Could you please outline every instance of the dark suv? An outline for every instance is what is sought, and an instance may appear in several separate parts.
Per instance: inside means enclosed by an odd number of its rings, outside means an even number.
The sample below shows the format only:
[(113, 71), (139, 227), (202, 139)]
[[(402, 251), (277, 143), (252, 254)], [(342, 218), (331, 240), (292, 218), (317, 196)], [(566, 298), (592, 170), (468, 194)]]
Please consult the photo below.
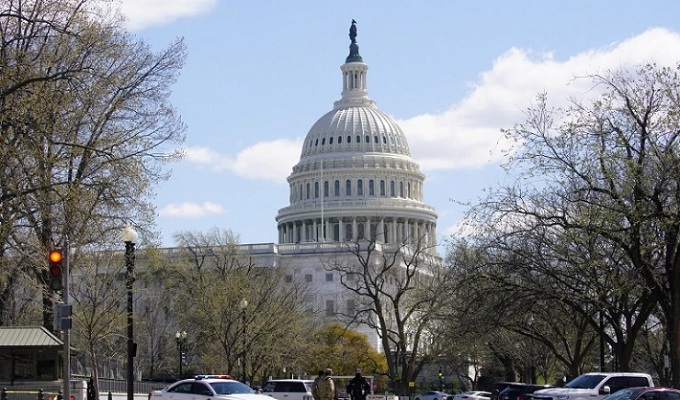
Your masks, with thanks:
[(530, 394), (537, 390), (549, 388), (553, 386), (547, 385), (530, 384), (520, 383), (513, 383), (501, 390), (498, 396), (498, 400), (526, 400), (530, 398)]

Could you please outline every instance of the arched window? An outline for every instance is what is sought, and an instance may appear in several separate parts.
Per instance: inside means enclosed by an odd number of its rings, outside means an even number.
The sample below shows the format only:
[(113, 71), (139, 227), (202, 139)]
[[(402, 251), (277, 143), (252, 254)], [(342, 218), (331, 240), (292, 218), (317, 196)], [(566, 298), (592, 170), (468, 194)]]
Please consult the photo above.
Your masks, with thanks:
[(365, 137), (365, 143), (370, 143), (370, 137), (371, 136), (367, 135)]
[(310, 197), (310, 185), (308, 182), (306, 185), (306, 198), (309, 199)]
[(384, 180), (380, 180), (380, 196), (383, 196), (384, 198), (386, 191), (385, 182)]
[(364, 180), (360, 179), (357, 182), (357, 195), (359, 196), (363, 196), (364, 194), (363, 185), (363, 181)]
[(365, 236), (364, 224), (363, 223), (359, 223), (357, 227), (358, 229), (358, 233), (357, 238), (360, 239), (366, 239)]
[(329, 197), (329, 181), (324, 181), (324, 197)]
[(395, 197), (395, 183), (392, 179), (392, 181), (390, 181), (390, 195), (391, 197)]
[(317, 198), (319, 197), (319, 182), (315, 182), (314, 185), (314, 197)]
[(342, 142), (342, 136), (339, 136), (338, 139), (338, 144), (341, 144)]
[(344, 240), (347, 241), (351, 241), (353, 232), (352, 231), (352, 224), (348, 223), (345, 226), (344, 237), (345, 235)]
[(373, 180), (369, 180), (369, 191), (368, 195), (371, 196), (375, 196), (375, 191), (374, 182)]
[(407, 194), (408, 198), (411, 198), (411, 186), (410, 181), (407, 185)]
[(399, 196), (403, 198), (404, 198), (404, 187), (403, 182), (400, 182), (399, 184), (400, 192)]
[(382, 138), (383, 140), (383, 144), (387, 144), (387, 139), (384, 135)]
[(356, 143), (359, 144), (361, 143), (361, 139), (360, 135), (356, 135)]
[(315, 141), (315, 146), (318, 146), (318, 137)]
[(346, 180), (345, 187), (345, 195), (347, 196), (351, 196), (352, 193), (351, 188), (351, 180)]
[(337, 196), (335, 197), (340, 196), (340, 182), (339, 180), (335, 180), (334, 185), (334, 195)]
[(374, 138), (374, 142), (375, 144), (379, 143), (379, 140), (377, 135), (375, 135)]
[(329, 145), (332, 145), (333, 143), (333, 137), (330, 137), (329, 140)]
[(347, 135), (347, 142), (348, 144), (351, 143), (351, 136), (349, 135)]
[(325, 145), (325, 138), (322, 138), (322, 143), (321, 141), (322, 146)]

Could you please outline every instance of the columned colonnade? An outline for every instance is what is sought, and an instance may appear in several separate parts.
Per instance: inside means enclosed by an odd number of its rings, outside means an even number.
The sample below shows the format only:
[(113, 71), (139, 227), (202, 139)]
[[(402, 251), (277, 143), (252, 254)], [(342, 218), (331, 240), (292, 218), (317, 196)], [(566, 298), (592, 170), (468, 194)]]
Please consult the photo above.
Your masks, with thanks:
[(436, 225), (433, 221), (404, 217), (400, 218), (384, 217), (380, 218), (352, 217), (327, 217), (322, 223), (321, 218), (313, 218), (300, 220), (279, 224), (278, 229), (278, 243), (357, 241), (362, 239), (378, 241), (384, 243), (404, 243), (412, 245), (432, 246), (436, 245), (435, 233)]

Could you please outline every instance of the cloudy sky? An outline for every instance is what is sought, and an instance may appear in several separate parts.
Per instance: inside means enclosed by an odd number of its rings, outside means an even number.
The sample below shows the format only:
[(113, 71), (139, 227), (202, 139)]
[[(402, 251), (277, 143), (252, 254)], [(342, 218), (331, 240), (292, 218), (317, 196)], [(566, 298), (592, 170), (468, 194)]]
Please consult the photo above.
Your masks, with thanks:
[(348, 53), (350, 20), (357, 20), (359, 50), (368, 68), (368, 92), (379, 108), (393, 117), (405, 131), (412, 155), (426, 175), (424, 201), (439, 211), (438, 234), (444, 241), (460, 222), (469, 203), (474, 203), (488, 188), (503, 182), (501, 150), (507, 147), (499, 131), (524, 121), (524, 110), (544, 91), (555, 107), (564, 106), (569, 98), (584, 99), (593, 94), (587, 75), (653, 62), (662, 65), (674, 65), (680, 61), (680, 1), (577, 0), (565, 1), (460, 1), (456, 0), (416, 1), (373, 0), (364, 2), (224, 0), (117, 0), (127, 20), (127, 29), (159, 51), (177, 37), (184, 37), (188, 47), (188, 60), (173, 90), (172, 102), (188, 126), (184, 160), (172, 166), (173, 176), (157, 188), (158, 225), (165, 246), (174, 246), (173, 233), (184, 231), (201, 232), (215, 228), (233, 230), (243, 243), (276, 242), (277, 236), (275, 217), (278, 210), (289, 204), (286, 178), (299, 160), (303, 139), (315, 121), (330, 110), (342, 91), (340, 67)]

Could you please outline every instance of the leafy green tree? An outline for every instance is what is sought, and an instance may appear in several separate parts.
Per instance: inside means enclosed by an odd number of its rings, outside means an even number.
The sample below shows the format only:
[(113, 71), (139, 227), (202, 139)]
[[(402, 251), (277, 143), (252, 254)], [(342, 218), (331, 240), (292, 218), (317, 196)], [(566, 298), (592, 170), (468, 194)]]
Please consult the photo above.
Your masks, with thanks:
[[(149, 200), (156, 182), (167, 177), (162, 164), (180, 156), (173, 147), (183, 141), (184, 125), (169, 102), (170, 88), (184, 62), (185, 48), (183, 41), (178, 40), (157, 54), (121, 29), (120, 18), (105, 14), (97, 1), (75, 0), (9, 0), (0, 4), (0, 167), (4, 173), (0, 177), (1, 246), (23, 262), (5, 276), (27, 274), (45, 287), (47, 250), (57, 244), (71, 244), (96, 250), (98, 246), (118, 240), (123, 222), (133, 220), (149, 240), (155, 212)], [(0, 282), (0, 315), (7, 315), (14, 279), (4, 277)], [(51, 293), (43, 290), (43, 324), (51, 329)]]
[[(546, 96), (540, 96), (536, 105), (527, 112), (527, 121), (505, 132), (520, 145), (507, 166), (521, 179), (493, 192), (473, 213), (489, 230), (480, 234), (490, 240), (486, 245), (507, 253), (501, 259), (513, 261), (514, 271), (523, 271), (522, 278), (588, 319), (591, 326), (612, 347), (620, 368), (626, 370), (632, 367), (636, 337), (649, 325), (649, 318), (659, 305), (663, 313), (670, 352), (673, 385), (680, 385), (680, 343), (677, 339), (680, 331), (680, 252), (680, 182), (678, 134), (680, 125), (680, 115), (677, 111), (679, 91), (678, 69), (646, 64), (635, 71), (622, 70), (591, 77), (600, 97), (589, 103), (574, 100), (571, 106), (563, 110), (550, 109)], [(605, 325), (599, 322), (600, 315), (605, 318)]]

